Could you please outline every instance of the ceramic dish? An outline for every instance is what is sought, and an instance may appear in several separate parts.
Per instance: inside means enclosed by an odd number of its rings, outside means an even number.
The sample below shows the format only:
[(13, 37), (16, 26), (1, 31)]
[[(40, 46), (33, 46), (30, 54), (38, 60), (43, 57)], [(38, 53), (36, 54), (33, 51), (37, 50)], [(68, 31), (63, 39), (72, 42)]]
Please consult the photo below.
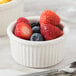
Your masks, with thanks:
[(6, 29), (10, 22), (17, 19), (18, 17), (23, 16), (23, 11), (24, 7), (23, 9), (24, 0), (13, 0), (7, 3), (1, 4), (0, 5), (0, 36), (6, 35)]
[[(68, 33), (68, 29), (65, 23), (62, 22), (62, 23), (64, 26), (64, 35), (56, 39), (47, 41), (42, 41), (38, 42), (37, 40), (37, 42), (26, 40), (21, 39), (17, 37), (13, 34), (13, 32), (15, 25), (14, 25), (16, 21), (12, 22), (9, 26), (7, 30), (7, 33), (9, 37), (11, 45), (11, 52), (13, 57), (17, 63), (30, 67), (37, 68), (42, 68), (51, 66), (56, 64), (63, 60), (64, 56), (65, 49), (67, 51), (65, 48), (65, 44), (67, 35)], [(32, 17), (27, 17), (27, 19), (28, 19), (30, 23), (33, 22), (38, 22), (40, 20), (39, 16), (34, 16)]]

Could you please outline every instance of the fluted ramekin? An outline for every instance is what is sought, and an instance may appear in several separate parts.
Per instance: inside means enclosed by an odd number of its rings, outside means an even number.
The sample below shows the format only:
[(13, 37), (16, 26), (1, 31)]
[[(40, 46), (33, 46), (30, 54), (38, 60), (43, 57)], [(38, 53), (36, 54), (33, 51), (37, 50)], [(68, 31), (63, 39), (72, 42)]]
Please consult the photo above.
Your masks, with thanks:
[[(25, 40), (21, 39), (17, 37), (13, 34), (14, 26), (14, 25), (16, 21), (15, 21), (13, 22), (9, 25), (9, 26), (7, 30), (7, 33), (9, 37), (11, 45), (11, 52), (13, 57), (17, 63), (30, 67), (37, 68), (42, 68), (51, 66), (56, 64), (63, 60), (64, 56), (65, 46), (64, 48), (65, 44), (66, 38), (68, 31), (68, 27), (67, 29), (66, 24), (62, 23), (64, 26), (64, 35), (56, 39), (47, 41), (42, 41), (38, 42), (37, 40), (37, 42)], [(27, 19), (31, 22), (38, 22), (40, 18), (37, 16), (33, 16), (35, 17), (27, 17)]]
[(10, 22), (11, 22), (17, 19), (18, 17), (23, 16), (23, 8), (24, 10), (23, 5), (24, 7), (23, 3), (24, 5), (24, 0), (13, 0), (9, 2), (4, 4), (0, 4), (0, 36), (6, 35), (6, 29)]

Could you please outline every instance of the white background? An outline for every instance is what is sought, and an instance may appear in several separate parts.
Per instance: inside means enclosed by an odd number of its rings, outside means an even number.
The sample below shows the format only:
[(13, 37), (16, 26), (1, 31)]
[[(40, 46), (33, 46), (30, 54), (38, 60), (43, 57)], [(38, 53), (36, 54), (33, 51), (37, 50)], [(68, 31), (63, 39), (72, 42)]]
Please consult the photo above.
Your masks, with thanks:
[[(66, 6), (73, 6), (75, 4), (75, 0), (25, 0), (25, 10), (24, 8), (25, 12), (25, 16), (26, 16), (41, 15), (39, 14), (43, 11), (41, 10), (48, 9), (56, 11), (60, 8), (64, 7), (64, 6), (68, 7)], [(24, 66), (17, 64), (12, 58), (10, 51), (10, 45), (9, 40), (7, 36), (3, 37), (1, 37), (0, 40), (0, 70), (3, 70), (1, 72), (6, 69), (8, 69), (20, 71), (27, 73), (36, 72), (36, 71), (47, 70), (45, 69), (37, 69), (27, 68)], [(66, 52), (65, 59), (59, 64), (55, 66), (51, 67), (52, 68), (61, 68), (72, 62), (76, 60), (76, 32), (75, 34), (76, 30), (75, 28), (70, 28), (70, 30), (67, 41), (66, 46)], [(70, 25), (67, 24), (69, 28)]]
[(25, 16), (39, 15), (40, 15), (41, 12), (46, 9), (54, 10), (55, 11), (59, 9), (60, 8), (65, 7), (72, 6), (76, 5), (76, 3), (75, 5), (76, 1), (74, 0), (24, 0), (25, 2)]

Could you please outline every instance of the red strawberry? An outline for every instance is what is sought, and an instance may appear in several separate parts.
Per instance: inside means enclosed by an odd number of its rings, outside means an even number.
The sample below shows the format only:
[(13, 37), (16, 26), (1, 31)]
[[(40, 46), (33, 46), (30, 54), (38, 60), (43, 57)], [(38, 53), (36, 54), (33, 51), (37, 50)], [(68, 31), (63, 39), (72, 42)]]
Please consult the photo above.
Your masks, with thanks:
[(16, 24), (21, 22), (25, 22), (26, 24), (30, 25), (29, 21), (25, 18), (24, 17), (20, 17), (19, 19), (18, 17)]
[(63, 32), (57, 27), (50, 24), (46, 24), (42, 26), (41, 27), (41, 33), (44, 37), (46, 40), (50, 40), (55, 39), (63, 35)]
[(27, 24), (23, 22), (21, 22), (17, 24), (15, 28), (14, 35), (15, 33), (15, 36), (25, 39), (30, 39), (31, 34), (32, 36), (32, 31), (31, 27)]
[(55, 12), (48, 10), (44, 10), (46, 11), (43, 11), (40, 17), (40, 24), (42, 25), (46, 24), (59, 25), (60, 23), (60, 18)]

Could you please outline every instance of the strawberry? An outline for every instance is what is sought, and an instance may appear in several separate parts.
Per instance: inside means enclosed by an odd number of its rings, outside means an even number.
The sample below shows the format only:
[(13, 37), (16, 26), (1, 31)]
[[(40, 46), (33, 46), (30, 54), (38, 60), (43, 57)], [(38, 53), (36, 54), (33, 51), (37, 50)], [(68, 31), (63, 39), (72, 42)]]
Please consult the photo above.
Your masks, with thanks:
[(27, 24), (23, 22), (21, 22), (16, 25), (14, 33), (15, 35), (16, 36), (20, 38), (27, 39), (27, 40), (30, 39), (31, 35), (32, 35), (32, 31), (31, 27)]
[(21, 22), (25, 22), (26, 24), (30, 25), (29, 21), (25, 18), (24, 17), (20, 17), (19, 19), (18, 17), (16, 24)]
[(48, 10), (44, 10), (46, 11), (43, 11), (40, 17), (40, 23), (41, 25), (48, 24), (56, 25), (56, 26), (60, 24), (60, 18), (55, 12)]
[(54, 26), (51, 24), (43, 24), (45, 25), (41, 26), (41, 33), (46, 40), (50, 40), (55, 39), (63, 35), (63, 33), (58, 27)]

